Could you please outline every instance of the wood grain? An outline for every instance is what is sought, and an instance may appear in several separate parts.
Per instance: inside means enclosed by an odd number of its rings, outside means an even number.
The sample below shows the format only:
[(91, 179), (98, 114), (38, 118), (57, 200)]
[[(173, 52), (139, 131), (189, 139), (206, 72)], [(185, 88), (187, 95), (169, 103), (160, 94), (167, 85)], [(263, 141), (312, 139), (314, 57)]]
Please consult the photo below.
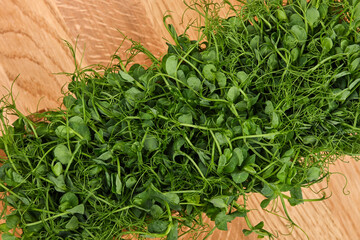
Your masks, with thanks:
[[(74, 70), (73, 59), (63, 41), (64, 38), (74, 44), (77, 38), (79, 51), (76, 59), (81, 59), (81, 52), (84, 52), (83, 66), (90, 64), (108, 64), (111, 56), (123, 41), (124, 37), (121, 32), (133, 39), (141, 42), (157, 56), (161, 56), (166, 50), (165, 39), (170, 37), (163, 26), (162, 19), (164, 13), (168, 10), (172, 11), (173, 20), (179, 33), (185, 29), (186, 25), (195, 15), (187, 14), (184, 18), (184, 24), (180, 24), (185, 7), (181, 0), (166, 1), (162, 0), (58, 0), (53, 1), (49, 0), (26, 1), (16, 0), (0, 0), (1, 6), (7, 6), (0, 9), (0, 73), (1, 85), (6, 88), (0, 88), (0, 95), (6, 94), (14, 79), (20, 74), (13, 87), (14, 91), (18, 96), (17, 101), (18, 107), (24, 112), (32, 112), (42, 108), (51, 108), (58, 107), (61, 88), (65, 82), (70, 81), (64, 76), (54, 75), (53, 73), (65, 71), (70, 72)], [(299, 206), (287, 208), (293, 220), (308, 234), (309, 238), (315, 240), (360, 239), (360, 231), (356, 224), (360, 221), (360, 165), (350, 158), (346, 158), (349, 163), (338, 162), (330, 168), (334, 172), (342, 172), (348, 179), (348, 185), (346, 189), (350, 194), (345, 196), (342, 191), (345, 184), (345, 178), (338, 174), (332, 176), (326, 193), (333, 195), (330, 199), (320, 202), (308, 202)], [(286, 226), (288, 222), (275, 215), (266, 212), (259, 208), (259, 204), (263, 198), (258, 193), (249, 197), (249, 207), (256, 209), (250, 213), (250, 219), (255, 224), (264, 219), (266, 228), (272, 232), (288, 233)], [(230, 240), (236, 239), (253, 240), (255, 236), (244, 237), (241, 231), (246, 227), (244, 219), (238, 219), (229, 224), (229, 231), (225, 232), (216, 230), (210, 239), (215, 240), (219, 239)], [(300, 230), (295, 228), (291, 236), (280, 235), (279, 239), (286, 239), (305, 240), (307, 236)], [(305, 198), (320, 197), (307, 190), (303, 192)], [(124, 49), (130, 46), (127, 41), (118, 53), (122, 56), (126, 56)], [(325, 182), (316, 186), (315, 190), (325, 187)], [(278, 214), (283, 216), (284, 212), (279, 210)], [(43, 98), (38, 107), (38, 100)], [(141, 59), (142, 63), (147, 62)]]

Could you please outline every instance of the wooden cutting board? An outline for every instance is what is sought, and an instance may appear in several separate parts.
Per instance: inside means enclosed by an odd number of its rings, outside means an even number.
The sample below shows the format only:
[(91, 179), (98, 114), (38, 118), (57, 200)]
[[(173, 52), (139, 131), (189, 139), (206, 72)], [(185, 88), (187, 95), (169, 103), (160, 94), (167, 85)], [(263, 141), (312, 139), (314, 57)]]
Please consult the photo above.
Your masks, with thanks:
[[(172, 21), (175, 25), (179, 33), (185, 29), (186, 25), (196, 15), (187, 14), (183, 20), (185, 24), (180, 24), (185, 6), (181, 0), (65, 0), (38, 0), (34, 1), (16, 0), (0, 0), (0, 58), (0, 96), (5, 95), (12, 85), (17, 98), (17, 105), (25, 114), (46, 108), (57, 108), (60, 103), (58, 99), (61, 95), (61, 87), (70, 80), (65, 76), (54, 74), (61, 72), (74, 72), (74, 60), (64, 42), (65, 39), (74, 45), (77, 41), (76, 59), (84, 66), (91, 64), (109, 64), (111, 55), (117, 50), (124, 38), (123, 34), (143, 43), (147, 48), (157, 56), (161, 56), (166, 51), (165, 38), (170, 38), (162, 24), (162, 18), (166, 10), (170, 10), (173, 17)], [(296, 207), (289, 207), (289, 213), (292, 218), (308, 235), (311, 240), (345, 240), (360, 239), (360, 231), (356, 224), (360, 222), (360, 165), (346, 156), (348, 163), (338, 162), (330, 169), (337, 174), (332, 175), (326, 191), (328, 195), (332, 194), (331, 198), (321, 202), (309, 202)], [(254, 210), (249, 215), (252, 222), (265, 221), (266, 228), (272, 232), (289, 233), (288, 222), (276, 215), (284, 216), (284, 212), (280, 208), (276, 214), (271, 214), (260, 209), (259, 204), (263, 198), (258, 193), (249, 197), (249, 206)], [(215, 231), (211, 239), (231, 240), (256, 239), (255, 236), (244, 237), (241, 230), (247, 226), (242, 218), (229, 224), (229, 231)], [(294, 229), (291, 235), (280, 235), (278, 239), (294, 239), (299, 240), (306, 239), (306, 235), (299, 229)], [(308, 190), (303, 193), (305, 198), (322, 197)], [(122, 56), (127, 55), (124, 51), (129, 44), (125, 43), (118, 53)], [(315, 191), (327, 186), (325, 182), (314, 187)], [(345, 189), (346, 180), (341, 173), (347, 177), (347, 185)], [(142, 63), (147, 62), (139, 58)]]

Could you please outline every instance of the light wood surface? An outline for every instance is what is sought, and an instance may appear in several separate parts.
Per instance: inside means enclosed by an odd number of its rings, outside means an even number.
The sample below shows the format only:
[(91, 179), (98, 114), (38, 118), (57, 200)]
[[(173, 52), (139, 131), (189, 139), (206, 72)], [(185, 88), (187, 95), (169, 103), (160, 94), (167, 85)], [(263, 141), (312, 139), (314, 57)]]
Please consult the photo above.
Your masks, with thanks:
[[(18, 107), (24, 112), (33, 112), (38, 109), (58, 107), (60, 103), (58, 99), (61, 95), (61, 88), (69, 79), (65, 76), (53, 74), (60, 72), (72, 72), (74, 68), (73, 59), (63, 40), (66, 40), (73, 44), (77, 41), (78, 49), (77, 58), (80, 62), (82, 52), (85, 54), (81, 65), (94, 64), (108, 64), (111, 56), (119, 46), (123, 39), (121, 32), (137, 41), (141, 42), (157, 56), (161, 55), (166, 51), (165, 38), (170, 38), (162, 24), (163, 14), (168, 10), (172, 11), (173, 20), (179, 33), (185, 29), (186, 24), (196, 16), (188, 15), (184, 19), (184, 24), (180, 24), (185, 7), (181, 0), (80, 0), (38, 0), (34, 1), (20, 0), (0, 0), (0, 58), (0, 79), (1, 83), (0, 92), (1, 96), (7, 93), (16, 77), (17, 79), (13, 86), (14, 91), (17, 96)], [(333, 195), (330, 199), (320, 202), (308, 202), (300, 206), (287, 208), (292, 218), (308, 235), (313, 240), (353, 240), (360, 239), (360, 231), (357, 225), (360, 221), (360, 165), (351, 159), (345, 158), (349, 163), (339, 162), (330, 168), (334, 172), (340, 172), (347, 176), (348, 184), (345, 190), (351, 193), (347, 195), (343, 195), (343, 188), (346, 182), (343, 176), (339, 174), (333, 174), (326, 193)], [(259, 204), (263, 198), (259, 195), (252, 195), (249, 199), (249, 207), (256, 209), (250, 213), (250, 219), (254, 223), (264, 220), (266, 228), (272, 232), (288, 233), (286, 226), (288, 222), (277, 216), (266, 212), (259, 208)], [(221, 239), (227, 240), (256, 239), (255, 236), (244, 237), (241, 230), (246, 227), (242, 218), (229, 224), (229, 231), (216, 231), (210, 239), (214, 240)], [(287, 236), (280, 235), (279, 239), (292, 239), (299, 240), (306, 239), (305, 233), (296, 228), (291, 235)], [(303, 193), (305, 198), (321, 197), (308, 190)], [(127, 54), (123, 51), (129, 46), (127, 42), (119, 52), (123, 57)], [(319, 190), (327, 184), (323, 183), (313, 188)], [(283, 211), (279, 210), (278, 214), (284, 216)]]

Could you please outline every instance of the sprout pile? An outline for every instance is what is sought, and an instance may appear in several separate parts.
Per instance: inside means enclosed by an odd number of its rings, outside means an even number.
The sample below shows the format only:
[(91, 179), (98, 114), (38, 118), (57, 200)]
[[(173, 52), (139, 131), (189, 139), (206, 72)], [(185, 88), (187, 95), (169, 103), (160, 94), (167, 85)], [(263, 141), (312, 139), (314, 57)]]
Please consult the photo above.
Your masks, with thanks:
[[(178, 36), (173, 25), (165, 26), (172, 37), (167, 53), (158, 58), (140, 44), (133, 41), (129, 58), (124, 60), (114, 55), (120, 62), (109, 67), (77, 67), (71, 77), (61, 108), (27, 116), (18, 110), (11, 93), (1, 99), (1, 128), (0, 147), (8, 156), (1, 159), (0, 176), (1, 201), (5, 207), (0, 216), (7, 221), (0, 226), (3, 239), (18, 239), (12, 229), (21, 229), (21, 239), (116, 239), (156, 237), (174, 240), (189, 232), (197, 240), (202, 232), (205, 239), (216, 229), (227, 230), (227, 224), (237, 217), (244, 217), (248, 226), (243, 226), (245, 236), (254, 233), (261, 237), (275, 238), (273, 234), (264, 229), (264, 222), (250, 223), (248, 216), (247, 197), (252, 193), (260, 193), (267, 198), (260, 205), (265, 209), (273, 200), (279, 200), (291, 225), (297, 226), (286, 211), (285, 200), (293, 206), (304, 202), (301, 190), (321, 181), (329, 176), (329, 165), (345, 155), (356, 156), (360, 151), (359, 93), (360, 89), (360, 1), (302, 0), (286, 1), (253, 0), (233, 5), (227, 0), (219, 4), (207, 1), (194, 1), (188, 4), (189, 9), (198, 13), (203, 25), (189, 28), (198, 31), (199, 39), (191, 40), (186, 32)], [(153, 63), (148, 67), (132, 62), (133, 57), (139, 53), (145, 54)], [(204, 214), (215, 222), (215, 229), (207, 229), (203, 220)], [(17, 121), (9, 123), (7, 115), (16, 115)], [(228, 9), (227, 17), (221, 17), (219, 11)], [(8, 206), (12, 212), (5, 212)]]

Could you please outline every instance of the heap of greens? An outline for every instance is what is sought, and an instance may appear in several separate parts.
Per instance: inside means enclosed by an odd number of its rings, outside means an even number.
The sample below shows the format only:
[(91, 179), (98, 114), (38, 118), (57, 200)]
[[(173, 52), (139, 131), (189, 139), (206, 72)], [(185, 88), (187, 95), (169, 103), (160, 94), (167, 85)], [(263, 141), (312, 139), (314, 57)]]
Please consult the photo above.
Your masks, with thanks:
[[(168, 43), (168, 52), (159, 60), (140, 44), (133, 42), (130, 59), (121, 60), (114, 66), (101, 68), (76, 68), (64, 97), (62, 109), (26, 116), (18, 110), (11, 94), (1, 99), (2, 125), (1, 147), (8, 157), (1, 159), (0, 178), (1, 200), (5, 206), (0, 216), (7, 221), (0, 226), (3, 239), (17, 239), (10, 229), (21, 229), (21, 239), (122, 239), (132, 237), (158, 237), (173, 240), (187, 232), (192, 232), (195, 239), (204, 231), (203, 212), (214, 221), (218, 229), (227, 230), (227, 223), (238, 217), (244, 217), (248, 226), (243, 231), (246, 236), (253, 232), (260, 237), (275, 237), (263, 228), (263, 222), (253, 225), (248, 218), (247, 198), (250, 193), (262, 193), (266, 198), (260, 205), (265, 209), (272, 200), (279, 199), (291, 224), (297, 226), (286, 212), (285, 199), (292, 205), (303, 204), (302, 189), (322, 180), (329, 175), (328, 166), (343, 155), (354, 155), (360, 152), (359, 124), (360, 58), (360, 3), (356, 1), (307, 0), (289, 1), (284, 5), (282, 0), (253, 0), (237, 6), (225, 1), (221, 4), (202, 1), (188, 4), (189, 8), (197, 12), (205, 24), (196, 28), (199, 33), (199, 40), (190, 40), (186, 33), (178, 35), (172, 25), (166, 26), (175, 44)], [(144, 53), (153, 62), (149, 68), (131, 62), (131, 58), (138, 53)], [(217, 12), (224, 8), (229, 9), (229, 15), (222, 19)], [(9, 113), (18, 116), (17, 120), (10, 124), (6, 117)], [(11, 207), (13, 211), (6, 213), (6, 207)]]

